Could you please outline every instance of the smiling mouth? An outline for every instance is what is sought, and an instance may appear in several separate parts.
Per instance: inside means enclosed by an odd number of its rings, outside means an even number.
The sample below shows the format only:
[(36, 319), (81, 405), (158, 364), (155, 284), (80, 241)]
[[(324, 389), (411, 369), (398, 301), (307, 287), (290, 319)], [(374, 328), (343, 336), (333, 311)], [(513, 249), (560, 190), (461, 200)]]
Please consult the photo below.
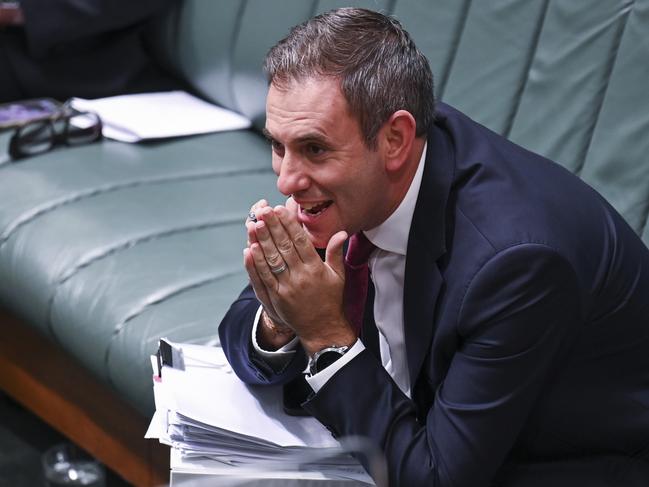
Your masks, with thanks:
[(329, 200), (324, 202), (314, 204), (310, 204), (304, 203), (305, 204), (300, 204), (301, 212), (312, 216), (316, 216), (320, 214), (326, 210), (333, 202), (333, 200)]

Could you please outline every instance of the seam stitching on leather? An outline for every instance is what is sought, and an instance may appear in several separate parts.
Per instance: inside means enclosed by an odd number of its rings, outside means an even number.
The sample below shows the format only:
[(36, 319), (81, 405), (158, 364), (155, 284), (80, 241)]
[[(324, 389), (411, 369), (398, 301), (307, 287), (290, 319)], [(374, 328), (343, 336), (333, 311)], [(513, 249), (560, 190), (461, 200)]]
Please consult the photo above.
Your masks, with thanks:
[(232, 104), (236, 107), (236, 111), (241, 112), (241, 108), (237, 99), (233, 84), (234, 70), (234, 55), (241, 29), (244, 15), (247, 5), (247, 0), (242, 0), (239, 7), (235, 24), (230, 42), (228, 69), (227, 80), (228, 78), (228, 90)]
[(585, 165), (588, 154), (593, 141), (595, 130), (603, 108), (610, 84), (610, 80), (612, 76), (618, 57), (623, 37), (634, 7), (635, 7), (635, 0), (630, 3), (628, 10), (624, 15), (621, 21), (612, 46), (612, 53), (611, 58), (607, 64), (604, 75), (605, 85), (599, 98), (594, 116), (592, 117), (586, 138), (586, 142), (581, 152), (577, 158), (578, 164), (573, 173), (580, 175)]
[(503, 136), (508, 137), (513, 127), (527, 84), (536, 54), (538, 49), (539, 43), (549, 8), (549, 0), (545, 0), (535, 28), (532, 43), (530, 47), (522, 74), (522, 78), (519, 83), (513, 98), (514, 100), (509, 116), (507, 117), (503, 131)]
[(442, 100), (446, 85), (450, 76), (459, 48), (464, 32), (470, 9), (472, 0), (465, 0), (461, 8), (461, 12), (455, 30), (455, 35), (451, 43), (449, 50), (451, 53), (443, 69), (439, 84), (438, 85), (438, 99)]
[(107, 373), (107, 381), (113, 386), (115, 386), (109, 366), (109, 361), (112, 348), (118, 335), (126, 328), (127, 324), (139, 316), (151, 307), (166, 302), (166, 301), (191, 290), (199, 288), (229, 277), (234, 276), (243, 272), (242, 270), (238, 270), (221, 273), (183, 286), (180, 286), (175, 289), (152, 301), (147, 302), (131, 311), (126, 317), (116, 324), (114, 329), (104, 356), (104, 366)]
[(52, 314), (55, 300), (58, 292), (65, 283), (80, 271), (99, 261), (135, 246), (141, 244), (185, 233), (195, 232), (221, 226), (240, 223), (242, 218), (232, 218), (198, 224), (189, 225), (185, 227), (179, 227), (149, 234), (136, 239), (127, 241), (107, 249), (103, 252), (85, 261), (84, 260), (65, 270), (61, 274), (55, 281), (52, 292), (47, 303), (46, 320), (46, 327), (52, 337), (58, 342), (58, 337), (53, 326)]
[(244, 170), (212, 171), (180, 176), (166, 177), (144, 180), (129, 181), (124, 183), (103, 187), (98, 187), (79, 192), (72, 196), (67, 196), (31, 210), (25, 215), (19, 217), (5, 227), (4, 231), (0, 236), (0, 249), (19, 228), (50, 212), (71, 204), (105, 194), (139, 186), (147, 186), (160, 185), (178, 182), (214, 178), (228, 177), (245, 174), (262, 174), (270, 171), (266, 168), (261, 168), (256, 170)]

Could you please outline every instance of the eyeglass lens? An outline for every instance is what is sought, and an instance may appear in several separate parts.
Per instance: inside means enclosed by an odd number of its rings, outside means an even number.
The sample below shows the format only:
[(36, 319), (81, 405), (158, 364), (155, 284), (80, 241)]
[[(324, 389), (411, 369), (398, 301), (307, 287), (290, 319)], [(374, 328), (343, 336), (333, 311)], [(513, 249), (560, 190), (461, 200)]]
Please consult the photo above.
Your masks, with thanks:
[(20, 143), (20, 152), (24, 155), (32, 155), (47, 151), (51, 149), (54, 143), (54, 134), (52, 125), (48, 119), (44, 121), (30, 123), (22, 127), (16, 134), (16, 138)]
[(93, 113), (82, 113), (71, 116), (68, 122), (66, 136), (66, 140), (69, 145), (78, 145), (92, 142), (98, 139), (101, 134), (101, 123), (97, 114)]
[(58, 118), (28, 123), (17, 130), (10, 143), (10, 154), (15, 158), (27, 157), (48, 151), (58, 144), (79, 145), (100, 140), (102, 127), (101, 120), (97, 114), (88, 112), (81, 113), (73, 112), (62, 113)]

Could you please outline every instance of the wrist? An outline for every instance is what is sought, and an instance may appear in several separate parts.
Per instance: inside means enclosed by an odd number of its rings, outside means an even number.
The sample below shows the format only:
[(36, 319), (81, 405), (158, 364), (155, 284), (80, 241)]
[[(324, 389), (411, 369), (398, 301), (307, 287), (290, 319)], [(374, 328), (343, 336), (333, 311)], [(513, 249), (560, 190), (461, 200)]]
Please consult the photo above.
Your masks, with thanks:
[(350, 347), (346, 346), (340, 346), (332, 345), (315, 353), (309, 360), (307, 368), (309, 377), (311, 377), (321, 372), (344, 356), (349, 351)]
[(300, 336), (301, 343), (308, 357), (312, 357), (317, 353), (327, 348), (334, 347), (344, 347), (351, 348), (358, 338), (350, 327), (344, 327), (339, 329), (336, 333), (328, 333), (312, 338)]
[(277, 323), (267, 314), (265, 310), (262, 310), (257, 328), (257, 341), (260, 347), (265, 350), (273, 351), (278, 349), (290, 342), (295, 336), (294, 331), (286, 325)]

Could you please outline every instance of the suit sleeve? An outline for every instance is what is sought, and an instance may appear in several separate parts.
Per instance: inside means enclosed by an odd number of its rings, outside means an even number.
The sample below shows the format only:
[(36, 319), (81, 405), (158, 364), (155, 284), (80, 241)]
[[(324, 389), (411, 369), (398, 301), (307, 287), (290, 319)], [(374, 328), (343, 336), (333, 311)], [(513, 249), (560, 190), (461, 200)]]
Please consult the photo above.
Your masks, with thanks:
[(290, 362), (280, 371), (276, 371), (255, 352), (251, 339), (255, 316), (260, 304), (256, 298), (251, 286), (247, 286), (232, 305), (219, 326), (219, 334), (221, 345), (229, 362), (237, 376), (245, 383), (253, 385), (262, 385), (285, 384), (297, 376), (306, 367), (306, 356), (300, 345)]
[(519, 245), (498, 253), (485, 264), (468, 283), (457, 314), (457, 330), (460, 342), (444, 380), (435, 392), (434, 400), (424, 423), (418, 422), (414, 403), (401, 393), (378, 361), (365, 351), (355, 358), (310, 399), (305, 407), (337, 436), (358, 435), (368, 437), (383, 448), (388, 464), (390, 485), (475, 487), (488, 486), (514, 444), (543, 388), (549, 384), (577, 331), (582, 320), (577, 278), (571, 266), (553, 250), (541, 245)]

